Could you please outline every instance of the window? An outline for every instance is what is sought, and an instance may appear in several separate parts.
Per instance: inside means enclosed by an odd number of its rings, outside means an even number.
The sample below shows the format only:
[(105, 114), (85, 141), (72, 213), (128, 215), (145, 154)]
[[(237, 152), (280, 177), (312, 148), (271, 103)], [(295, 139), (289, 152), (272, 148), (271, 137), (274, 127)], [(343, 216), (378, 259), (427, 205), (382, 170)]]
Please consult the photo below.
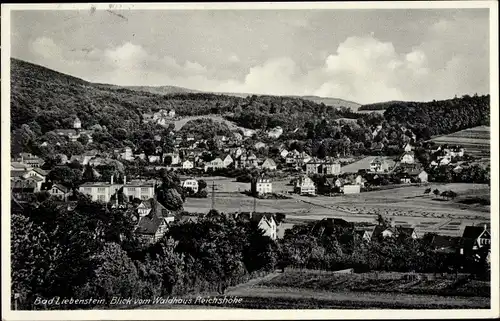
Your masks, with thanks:
[(145, 194), (149, 192), (149, 188), (145, 187), (144, 187), (142, 188), (141, 189), (141, 193)]
[(85, 193), (90, 194), (92, 189), (89, 187), (85, 187), (84, 190)]
[(103, 187), (98, 187), (98, 189), (97, 189), (99, 193), (104, 193), (105, 192), (105, 188)]
[(98, 195), (97, 197), (98, 201), (105, 201), (105, 195)]
[(128, 189), (129, 193), (135, 193), (136, 190), (135, 187), (129, 187)]

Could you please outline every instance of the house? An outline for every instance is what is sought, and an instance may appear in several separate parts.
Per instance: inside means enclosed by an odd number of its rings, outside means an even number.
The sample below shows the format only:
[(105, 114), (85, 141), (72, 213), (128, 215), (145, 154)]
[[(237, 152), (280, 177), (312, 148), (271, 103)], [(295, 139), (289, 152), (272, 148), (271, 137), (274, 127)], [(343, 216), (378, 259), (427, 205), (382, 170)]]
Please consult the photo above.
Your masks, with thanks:
[(254, 148), (258, 150), (259, 149), (261, 149), (267, 147), (267, 144), (266, 144), (262, 142), (258, 142), (254, 144)]
[(111, 198), (122, 186), (121, 184), (114, 184), (112, 179), (110, 183), (106, 182), (87, 182), (83, 184), (79, 187), (79, 192), (86, 195), (90, 196), (92, 201), (109, 202)]
[(277, 166), (273, 159), (267, 157), (261, 166), (262, 169), (275, 170), (277, 169)]
[(396, 234), (399, 239), (406, 239), (410, 238), (413, 239), (417, 239), (418, 237), (414, 228), (410, 227), (407, 227), (400, 226), (396, 227)]
[(326, 162), (322, 164), (321, 163), (319, 170), (320, 173), (326, 175), (339, 175), (341, 172), (341, 167), (340, 163), (336, 162)]
[(225, 156), (223, 160), (224, 167), (227, 167), (233, 163), (233, 159), (230, 154), (229, 154)]
[(128, 161), (132, 161), (134, 160), (134, 156), (132, 150), (132, 148), (128, 147), (126, 147), (120, 155), (120, 158), (125, 160)]
[(150, 181), (134, 180), (127, 182), (126, 177), (124, 177), (123, 190), (123, 195), (130, 201), (136, 198), (142, 200), (146, 200), (155, 197), (155, 189), (156, 185), (154, 181)]
[(452, 160), (451, 156), (447, 155), (445, 156), (444, 157), (440, 159), (439, 164), (441, 166), (445, 166), (450, 164)]
[(252, 180), (251, 185), (251, 193), (254, 195), (259, 195), (268, 194), (272, 193), (272, 183), (270, 179), (266, 178), (260, 178)]
[(179, 153), (177, 152), (172, 152), (164, 154), (164, 158), (168, 156), (169, 157), (171, 157), (171, 165), (176, 165), (180, 163), (181, 162)]
[(354, 230), (356, 236), (361, 240), (365, 242), (369, 242), (372, 240), (372, 236), (374, 228), (375, 227), (371, 227), (369, 228), (359, 228)]
[(413, 152), (409, 151), (410, 152), (406, 152), (401, 156), (400, 161), (401, 163), (406, 164), (414, 164), (415, 162), (415, 157)]
[(70, 190), (64, 186), (59, 184), (53, 184), (51, 188), (48, 191), (52, 197), (56, 198), (62, 201), (66, 201), (69, 194)]
[(154, 198), (149, 198), (151, 199), (144, 200), (138, 205), (136, 209), (139, 216), (140, 217), (146, 216), (146, 215), (150, 214), (153, 209), (155, 210), (157, 214), (161, 214), (158, 216), (161, 216), (168, 219), (169, 222), (174, 220), (174, 217), (170, 214), (173, 214), (167, 209), (159, 202)]
[(347, 228), (351, 229), (353, 227), (352, 223), (345, 221), (347, 220), (336, 218), (325, 218), (316, 222), (312, 228), (310, 233), (316, 237), (327, 236), (332, 236), (337, 228)]
[(240, 157), (237, 161), (235, 165), (236, 168), (246, 168), (257, 167), (258, 165), (258, 160), (255, 154), (251, 153), (245, 153), (247, 154), (242, 154)]
[(439, 235), (435, 234), (437, 235), (433, 235), (431, 240), (430, 241), (430, 245), (434, 251), (438, 252), (447, 253), (454, 253), (458, 250), (460, 239), (461, 238)]
[(365, 183), (366, 183), (366, 179), (360, 175), (357, 175), (355, 179), (355, 185), (359, 185), (360, 187), (364, 187)]
[(251, 129), (245, 129), (247, 128), (243, 129), (243, 135), (246, 137), (251, 137), (255, 135), (256, 131)]
[(393, 228), (386, 227), (381, 225), (376, 225), (372, 233), (372, 240), (378, 240), (381, 238), (388, 238), (393, 237), (393, 236), (395, 233), (393, 229)]
[(194, 162), (193, 162), (189, 160), (184, 160), (186, 161), (182, 162), (182, 168), (185, 169), (190, 169), (194, 168)]
[(169, 110), (168, 115), (168, 117), (173, 118), (175, 117), (176, 113), (174, 109), (170, 109), (172, 110)]
[(206, 164), (205, 165), (205, 173), (209, 168), (213, 170), (224, 168), (225, 168), (224, 161), (220, 158), (218, 157)]
[(387, 172), (390, 170), (390, 166), (388, 161), (386, 159), (379, 157), (375, 157), (370, 163), (370, 171), (373, 172), (380, 173)]
[(424, 171), (420, 172), (421, 173), (417, 175), (418, 179), (421, 183), (427, 183), (428, 181), (428, 174), (427, 172), (423, 170)]
[(38, 188), (36, 182), (22, 179), (19, 179), (11, 181), (11, 194), (14, 199), (18, 201), (31, 201), (34, 194), (38, 192), (37, 189)]
[(280, 150), (280, 156), (284, 159), (286, 159), (288, 154), (289, 153), (287, 149), (284, 149)]
[(295, 184), (295, 192), (300, 194), (303, 195), (315, 195), (316, 193), (316, 188), (314, 183), (308, 176), (304, 175), (301, 175), (297, 180)]
[(173, 216), (170, 216), (168, 211), (157, 201), (154, 198), (140, 204), (138, 209), (140, 217), (139, 218), (138, 223), (134, 231), (143, 243), (149, 244), (154, 243), (161, 239), (168, 230), (169, 223), (173, 221)]
[(186, 180), (182, 182), (182, 187), (190, 189), (194, 192), (192, 193), (197, 193), (199, 188), (198, 183), (199, 182), (195, 179), (191, 178), (190, 179), (186, 179)]
[(408, 173), (404, 173), (400, 174), (400, 183), (405, 184), (410, 184), (411, 182), (411, 178)]
[(161, 161), (162, 159), (160, 155), (149, 155), (148, 158), (148, 162), (151, 163), (161, 163)]
[(29, 165), (22, 163), (14, 161), (13, 160), (10, 164), (11, 170), (18, 171), (27, 171), (32, 169), (33, 168)]
[(434, 160), (433, 161), (432, 160), (430, 164), (432, 167), (437, 166), (438, 166), (438, 163)]
[(491, 245), (491, 237), (490, 233), (487, 228), (486, 224), (482, 226), (466, 226), (463, 233), (461, 243), (460, 250), (460, 254), (469, 254), (483, 247)]
[(343, 185), (343, 193), (346, 194), (356, 194), (360, 193), (361, 186), (359, 185)]
[(267, 135), (271, 138), (278, 138), (283, 134), (283, 130), (282, 127), (278, 126), (275, 127), (268, 131)]
[(36, 168), (43, 166), (44, 162), (45, 161), (41, 158), (37, 156), (30, 153), (20, 153), (18, 157), (13, 160), (15, 161), (24, 164), (25, 164), (31, 167)]
[(321, 164), (319, 162), (313, 161), (311, 161), (306, 164), (306, 174), (310, 175), (313, 174), (317, 174), (318, 172), (318, 170)]
[(237, 147), (237, 148), (231, 150), (231, 153), (234, 157), (234, 159), (238, 159), (244, 152), (245, 154), (245, 149), (241, 147)]
[(256, 213), (252, 213), (251, 219), (252, 221), (257, 223), (258, 228), (262, 230), (264, 233), (262, 234), (269, 237), (273, 240), (277, 240), (277, 225), (278, 225), (273, 215), (271, 214)]
[(411, 152), (413, 147), (412, 147), (410, 143), (407, 143), (404, 147), (404, 151), (407, 152)]
[(80, 165), (84, 166), (88, 164), (89, 164), (90, 160), (94, 158), (96, 156), (91, 154), (85, 154), (85, 153), (81, 155), (72, 155), (69, 161), (70, 163), (74, 162), (78, 162)]

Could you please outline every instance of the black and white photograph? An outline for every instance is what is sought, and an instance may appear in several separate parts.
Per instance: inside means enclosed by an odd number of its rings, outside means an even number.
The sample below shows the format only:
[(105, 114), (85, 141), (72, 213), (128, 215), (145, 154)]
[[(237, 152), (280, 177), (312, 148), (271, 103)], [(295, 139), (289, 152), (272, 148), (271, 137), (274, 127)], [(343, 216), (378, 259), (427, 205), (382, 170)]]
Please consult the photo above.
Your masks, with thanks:
[(498, 3), (494, 1), (429, 2), (264, 3), (78, 4), (2, 4), (2, 320), (171, 319), (348, 318), (423, 318), (498, 317), (499, 286), (498, 279)]

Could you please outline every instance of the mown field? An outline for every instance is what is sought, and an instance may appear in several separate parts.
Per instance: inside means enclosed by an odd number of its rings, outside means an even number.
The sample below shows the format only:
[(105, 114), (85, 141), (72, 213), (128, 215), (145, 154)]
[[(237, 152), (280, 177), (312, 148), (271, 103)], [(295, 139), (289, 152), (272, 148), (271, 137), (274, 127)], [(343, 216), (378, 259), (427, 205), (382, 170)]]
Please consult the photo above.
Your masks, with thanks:
[(454, 277), (450, 276), (441, 277), (427, 274), (409, 277), (402, 273), (383, 272), (379, 273), (345, 274), (337, 274), (306, 270), (304, 271), (286, 271), (275, 276), (254, 284), (240, 286), (228, 291), (227, 295), (236, 295), (244, 298), (244, 308), (297, 308), (301, 309), (314, 308), (345, 308), (349, 309), (364, 308), (399, 309), (430, 309), (441, 308), (446, 309), (489, 308), (490, 302), (490, 283), (485, 281), (472, 280), (465, 276)]
[[(394, 220), (397, 225), (412, 226), (416, 228), (418, 234), (423, 234), (427, 232), (435, 232), (445, 235), (457, 236), (461, 234), (466, 225), (489, 224), (490, 216), (490, 206), (477, 203), (461, 202), (472, 196), (476, 197), (489, 198), (489, 186), (482, 184), (452, 183), (454, 184), (431, 184), (424, 186), (408, 186), (388, 190), (368, 192), (359, 194), (333, 197), (322, 196), (310, 197), (287, 194), (291, 199), (269, 200), (256, 199), (256, 209), (260, 212), (285, 213), (288, 221), (297, 223), (312, 220), (318, 220), (328, 217), (342, 218), (348, 221), (357, 222), (374, 222), (377, 215), (381, 214)], [(253, 211), (254, 198), (230, 190), (238, 185), (242, 189), (249, 189), (249, 184), (233, 182), (230, 178), (215, 180), (216, 188), (215, 208), (225, 213), (243, 211)], [(184, 205), (186, 211), (198, 213), (206, 213), (211, 207), (211, 197), (204, 199), (188, 198)], [(432, 195), (423, 195), (424, 190), (428, 187), (442, 191), (451, 190), (457, 193), (458, 197), (454, 200), (446, 200)], [(283, 181), (272, 186), (276, 192), (280, 190), (288, 191), (293, 188), (287, 185), (288, 181)], [(209, 187), (212, 181), (207, 180)]]
[(469, 154), (480, 157), (486, 157), (490, 155), (490, 127), (484, 126), (479, 126), (477, 127), (471, 128), (460, 131), (450, 134), (433, 138), (430, 140), (440, 144), (445, 144), (460, 145), (464, 147), (467, 154)]
[[(263, 277), (227, 289), (224, 296), (216, 295), (218, 297), (236, 297), (241, 298), (242, 302), (236, 305), (205, 305), (206, 308), (267, 309), (445, 309), (486, 309), (490, 307), (490, 282), (471, 279), (466, 275), (450, 275), (414, 274), (391, 272), (375, 272), (356, 274), (338, 274), (323, 271), (287, 269), (284, 273), (275, 272)], [(174, 306), (168, 305), (141, 306), (141, 309), (152, 309), (202, 307), (199, 305)]]

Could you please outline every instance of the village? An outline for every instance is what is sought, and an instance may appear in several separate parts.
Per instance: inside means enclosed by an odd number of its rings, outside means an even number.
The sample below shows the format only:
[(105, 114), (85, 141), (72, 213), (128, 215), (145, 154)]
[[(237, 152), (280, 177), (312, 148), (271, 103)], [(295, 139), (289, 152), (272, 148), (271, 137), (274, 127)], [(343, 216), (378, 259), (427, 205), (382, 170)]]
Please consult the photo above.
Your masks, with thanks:
[[(284, 131), (280, 126), (259, 135), (262, 140), (255, 140), (256, 130), (237, 130), (232, 132), (232, 136), (218, 136), (213, 138), (214, 149), (208, 150), (209, 142), (190, 135), (179, 136), (174, 130), (170, 131), (171, 137), (154, 136), (155, 141), (161, 142), (168, 139), (174, 144), (172, 150), (165, 152), (160, 146), (148, 155), (143, 150), (127, 147), (110, 151), (89, 150), (79, 155), (56, 155), (57, 163), (48, 168), (41, 157), (24, 152), (11, 160), (11, 195), (16, 204), (22, 207), (23, 202), (33, 202), (35, 194), (44, 193), (62, 203), (69, 203), (76, 192), (88, 196), (90, 200), (108, 205), (112, 208), (126, 208), (134, 210), (136, 224), (135, 232), (147, 243), (153, 243), (162, 238), (172, 222), (180, 220), (196, 220), (196, 215), (217, 209), (236, 218), (244, 218), (256, 222), (266, 235), (275, 240), (284, 237), (285, 231), (294, 225), (286, 222), (293, 215), (257, 210), (257, 202), (284, 199), (306, 202), (305, 198), (328, 197), (334, 200), (340, 196), (362, 194), (382, 188), (391, 194), (391, 189), (407, 186), (421, 186), (425, 194), (430, 194), (428, 171), (445, 168), (459, 174), (470, 162), (465, 149), (459, 146), (429, 145), (428, 150), (432, 160), (425, 166), (415, 158), (415, 147), (409, 142), (402, 145), (400, 154), (395, 156), (328, 157), (321, 159), (308, 155), (305, 151), (287, 150), (283, 141), (278, 140)], [(155, 173), (160, 171), (175, 172), (181, 177), (181, 185), (187, 197), (185, 207), (189, 209), (191, 201), (202, 201), (204, 205), (193, 213), (175, 213), (158, 202), (156, 193), (160, 178), (128, 172), (129, 164), (138, 162), (143, 170)], [(355, 227), (360, 221), (359, 217), (332, 218), (328, 216), (311, 215), (311, 220), (317, 220), (321, 224), (346, 224), (352, 227), (353, 234), (368, 242), (377, 237), (422, 237), (424, 233), (411, 226), (406, 225)], [(471, 225), (464, 228), (461, 235), (445, 236), (435, 235), (435, 246), (443, 249), (464, 252), (466, 243), (472, 251), (489, 244), (489, 232), (485, 225), (477, 226)], [(69, 186), (59, 181), (51, 180), (51, 172), (66, 166), (89, 172), (93, 180), (80, 181), (78, 185)], [(216, 208), (216, 202), (224, 194), (245, 194), (254, 200), (249, 211), (238, 208)], [(84, 130), (80, 119), (76, 118), (71, 129), (59, 129), (54, 132), (71, 143), (83, 136), (92, 142), (92, 129)], [(144, 123), (152, 122), (171, 129), (170, 124), (179, 118), (172, 109), (144, 115)], [(97, 168), (112, 165), (114, 171), (109, 179), (104, 180)], [(441, 192), (443, 197), (455, 197), (456, 193), (450, 190)], [(376, 127), (373, 133), (375, 137), (380, 128)], [(245, 175), (243, 171), (251, 171), (253, 175)], [(227, 183), (220, 185), (221, 177)], [(269, 153), (270, 148), (275, 150), (274, 154)], [(375, 214), (368, 211), (359, 214)], [(245, 144), (249, 140), (256, 143)], [(235, 177), (235, 171), (241, 174)]]

